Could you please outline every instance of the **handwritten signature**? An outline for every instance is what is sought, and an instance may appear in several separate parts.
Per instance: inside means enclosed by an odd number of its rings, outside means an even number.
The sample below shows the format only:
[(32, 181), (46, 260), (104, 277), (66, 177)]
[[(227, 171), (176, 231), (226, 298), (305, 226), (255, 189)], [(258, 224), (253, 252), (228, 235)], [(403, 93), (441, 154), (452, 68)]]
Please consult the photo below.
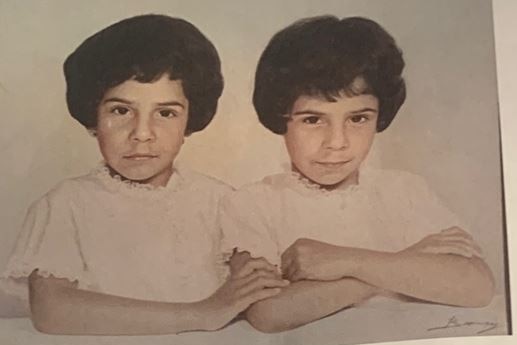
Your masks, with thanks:
[(482, 326), (484, 327), (475, 334), (479, 334), (478, 335), (489, 331), (496, 328), (498, 324), (494, 322), (475, 322), (473, 321), (461, 322), (455, 317), (457, 316), (452, 316), (445, 325), (431, 328), (428, 328), (427, 331), (431, 331), (443, 329), (455, 328), (471, 326)]

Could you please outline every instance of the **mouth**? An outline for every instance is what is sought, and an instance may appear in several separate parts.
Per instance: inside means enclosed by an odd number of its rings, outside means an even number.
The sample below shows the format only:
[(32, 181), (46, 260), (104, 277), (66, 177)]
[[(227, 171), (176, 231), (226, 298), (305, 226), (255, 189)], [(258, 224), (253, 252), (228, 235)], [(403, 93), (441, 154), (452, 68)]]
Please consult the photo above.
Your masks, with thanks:
[(318, 165), (325, 167), (332, 168), (336, 168), (341, 167), (346, 164), (350, 162), (352, 160), (345, 160), (343, 161), (316, 161), (315, 163)]
[(124, 155), (123, 158), (126, 159), (134, 161), (143, 161), (153, 159), (158, 157), (159, 156), (155, 154), (145, 153), (136, 153), (134, 154)]

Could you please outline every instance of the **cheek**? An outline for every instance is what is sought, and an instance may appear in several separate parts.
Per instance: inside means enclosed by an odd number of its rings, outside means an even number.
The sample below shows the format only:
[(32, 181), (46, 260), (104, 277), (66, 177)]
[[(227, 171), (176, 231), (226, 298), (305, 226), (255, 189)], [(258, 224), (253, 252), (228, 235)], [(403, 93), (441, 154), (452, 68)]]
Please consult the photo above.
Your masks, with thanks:
[(169, 151), (178, 151), (181, 147), (184, 141), (185, 135), (184, 136), (185, 128), (178, 126), (173, 126), (175, 127), (163, 128), (161, 131), (160, 137), (163, 138), (162, 143), (167, 146)]
[(117, 151), (118, 151), (118, 147), (117, 142), (113, 136), (102, 134), (98, 134), (97, 137), (99, 148), (103, 156), (106, 158), (108, 157)]
[(96, 129), (98, 139), (104, 142), (113, 142), (121, 139), (125, 135), (126, 131), (124, 124), (118, 121), (111, 119), (104, 119), (98, 121), (97, 127), (97, 131)]
[(285, 135), (285, 141), (287, 149), (292, 159), (302, 159), (310, 157), (318, 152), (321, 146), (321, 139), (318, 133), (315, 131), (308, 132), (298, 130), (300, 131), (293, 131)]
[(97, 131), (97, 139), (99, 147), (101, 152), (105, 158), (117, 153), (124, 148), (125, 143), (127, 138), (127, 134), (124, 130), (124, 128), (122, 128), (112, 121), (104, 121), (98, 124)]
[(375, 135), (375, 130), (370, 129), (366, 129), (363, 131), (361, 131), (355, 134), (354, 137), (355, 148), (357, 152), (364, 156), (368, 153), (373, 142)]
[(104, 119), (99, 121), (98, 127), (102, 129), (107, 131), (112, 130), (115, 126), (115, 121), (112, 119)]
[(112, 128), (102, 127), (97, 129), (97, 138), (100, 144), (104, 145), (108, 145), (116, 142), (119, 141), (122, 136), (121, 132)]

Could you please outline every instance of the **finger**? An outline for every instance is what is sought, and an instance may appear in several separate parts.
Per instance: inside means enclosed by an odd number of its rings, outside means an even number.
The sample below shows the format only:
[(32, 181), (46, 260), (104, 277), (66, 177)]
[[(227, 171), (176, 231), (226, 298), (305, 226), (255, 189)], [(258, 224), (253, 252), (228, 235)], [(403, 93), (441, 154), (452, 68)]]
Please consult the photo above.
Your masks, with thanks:
[(456, 240), (462, 240), (471, 243), (475, 243), (473, 237), (469, 234), (465, 232), (461, 233), (455, 233), (441, 234), (436, 237), (439, 240), (447, 240), (451, 239)]
[(281, 288), (289, 285), (289, 281), (277, 278), (257, 277), (246, 284), (238, 288), (237, 292), (238, 296), (243, 296), (253, 291), (258, 289), (269, 288), (277, 288), (275, 287)]
[(281, 275), (276, 272), (274, 272), (263, 270), (255, 270), (250, 274), (244, 277), (240, 278), (236, 280), (236, 286), (240, 287), (250, 283), (252, 281), (258, 278), (262, 278), (275, 279), (283, 280), (282, 279)]
[(293, 263), (286, 267), (285, 267), (283, 271), (282, 272), (282, 276), (290, 281), (292, 281), (292, 278), (294, 274), (297, 270), (297, 265), (294, 263)]
[(245, 251), (237, 252), (235, 247), (233, 254), (228, 261), (232, 273), (236, 272), (236, 271), (240, 270), (245, 263), (251, 256), (249, 252)]
[(462, 246), (467, 250), (471, 252), (473, 256), (475, 256), (482, 257), (483, 255), (481, 249), (477, 243), (471, 240), (466, 240), (463, 238), (456, 238), (456, 239), (443, 242), (442, 243), (446, 245), (448, 245), (453, 244), (458, 246)]
[(444, 234), (440, 236), (435, 239), (441, 242), (446, 241), (455, 241), (462, 242), (466, 245), (472, 248), (474, 254), (480, 257), (483, 255), (481, 249), (472, 236), (467, 232), (457, 228), (454, 228), (454, 233)]
[(466, 231), (458, 227), (451, 227), (441, 231), (440, 234), (451, 235), (457, 235), (464, 236), (464, 237), (472, 239), (472, 235)]
[(252, 304), (258, 302), (258, 301), (273, 297), (279, 294), (283, 290), (280, 288), (269, 288), (267, 289), (260, 289), (249, 293), (245, 296), (241, 297), (238, 304), (240, 309), (239, 312), (243, 311), (248, 308)]
[(277, 272), (277, 268), (273, 265), (263, 258), (257, 258), (255, 259), (251, 258), (241, 267), (235, 272), (235, 278), (239, 278), (244, 277), (250, 274), (255, 270), (267, 270), (273, 272)]
[(476, 243), (474, 243), (474, 247), (473, 247), (475, 251), (474, 255), (480, 258), (484, 258), (484, 255), (481, 247)]
[(292, 245), (289, 247), (282, 253), (280, 258), (282, 263), (291, 261), (293, 257), (293, 245)]
[(232, 255), (232, 259), (246, 259), (251, 258), (251, 255), (249, 251), (242, 251), (234, 250), (234, 251)]
[(289, 256), (282, 257), (281, 266), (280, 265), (281, 272), (285, 272), (289, 266), (291, 266), (293, 263), (294, 259), (293, 257), (289, 255)]
[(473, 248), (477, 245), (473, 240), (462, 236), (454, 235), (450, 235), (446, 236), (443, 236), (443, 237), (436, 240), (438, 244), (456, 243), (460, 244)]
[(471, 258), (473, 255), (472, 251), (467, 247), (453, 243), (449, 243), (447, 244), (443, 244), (438, 246), (428, 247), (424, 252), (436, 254), (449, 254), (462, 256), (467, 258)]
[(456, 241), (461, 242), (470, 247), (474, 255), (481, 257), (479, 258), (483, 257), (483, 251), (481, 248), (470, 234), (462, 230), (463, 234), (457, 235), (450, 235), (440, 240), (451, 241)]
[(248, 251), (234, 251), (231, 257), (230, 258), (230, 263), (232, 264), (236, 264), (243, 263), (252, 257)]

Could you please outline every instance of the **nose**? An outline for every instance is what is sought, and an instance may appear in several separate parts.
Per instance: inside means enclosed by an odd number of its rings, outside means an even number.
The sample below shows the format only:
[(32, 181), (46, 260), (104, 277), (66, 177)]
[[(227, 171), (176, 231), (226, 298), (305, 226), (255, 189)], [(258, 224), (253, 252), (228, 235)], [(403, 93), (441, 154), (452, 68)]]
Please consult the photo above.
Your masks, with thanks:
[(155, 138), (155, 133), (153, 127), (152, 118), (145, 116), (135, 116), (133, 123), (133, 128), (131, 134), (131, 139), (135, 141), (144, 142), (153, 141)]
[(325, 147), (329, 149), (336, 150), (341, 150), (347, 148), (349, 145), (349, 140), (346, 126), (339, 126), (333, 125), (335, 126), (329, 126), (326, 135)]

